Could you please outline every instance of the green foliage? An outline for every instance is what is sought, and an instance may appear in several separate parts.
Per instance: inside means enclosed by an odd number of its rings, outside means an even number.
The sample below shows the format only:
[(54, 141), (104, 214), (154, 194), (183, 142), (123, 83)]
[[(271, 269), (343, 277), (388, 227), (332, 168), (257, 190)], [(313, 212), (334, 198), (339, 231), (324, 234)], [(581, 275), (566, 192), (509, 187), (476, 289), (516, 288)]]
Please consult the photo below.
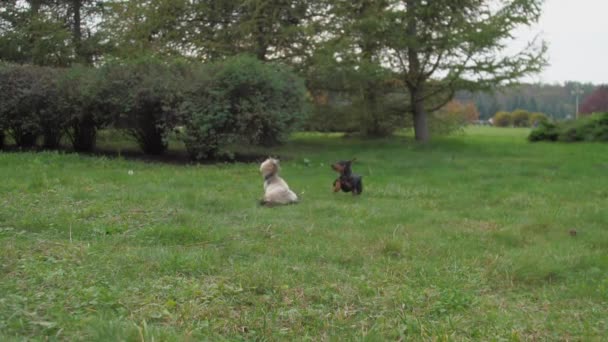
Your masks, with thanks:
[(517, 109), (519, 110), (516, 110), (511, 113), (511, 117), (512, 125), (516, 127), (529, 127), (531, 122), (530, 117), (531, 117), (531, 113), (525, 110)]
[(429, 115), (428, 129), (430, 133), (434, 136), (446, 136), (462, 132), (465, 126), (460, 118), (456, 116), (452, 115), (444, 115), (440, 112), (434, 112)]
[(87, 152), (92, 151), (95, 146), (97, 129), (107, 126), (111, 120), (111, 112), (113, 108), (107, 102), (108, 99), (102, 96), (101, 89), (102, 82), (99, 71), (93, 68), (78, 66), (74, 66), (67, 70), (58, 81), (59, 106), (59, 110), (65, 118), (65, 124), (64, 129), (75, 151), (82, 152)]
[[(402, 88), (396, 84), (397, 75), (379, 62), (383, 52), (383, 23), (382, 16), (390, 4), (384, 1), (377, 2), (369, 1), (336, 1), (329, 6), (332, 19), (325, 25), (329, 39), (315, 51), (313, 66), (309, 68), (309, 86), (316, 93), (329, 93), (336, 92), (348, 94), (348, 105), (339, 107), (347, 113), (342, 122), (342, 126), (351, 127), (363, 136), (372, 137), (382, 137), (391, 135), (394, 131), (405, 126), (409, 102), (401, 92)], [(328, 123), (336, 120), (329, 116), (333, 114), (330, 110), (325, 116)]]
[(310, 70), (309, 79), (309, 87), (314, 94), (316, 105), (315, 113), (311, 116), (307, 126), (320, 131), (356, 132), (367, 137), (382, 137), (391, 135), (398, 129), (408, 127), (408, 113), (410, 109), (409, 100), (406, 95), (402, 93), (398, 81), (390, 71), (371, 62), (365, 62), (353, 57), (340, 62), (331, 57), (323, 56), (329, 51), (324, 51), (316, 57), (315, 66)]
[(370, 103), (363, 98), (353, 99), (349, 96), (334, 103), (318, 104), (314, 106), (314, 111), (305, 124), (305, 129), (309, 130), (325, 132), (334, 132), (357, 133), (365, 137), (384, 137), (389, 136), (399, 129), (411, 127), (411, 119), (408, 115), (408, 102), (404, 95), (399, 93), (388, 93), (390, 94), (378, 95), (374, 108), (370, 110)]
[[(5, 140), (6, 136), (5, 129), (7, 129), (5, 116), (4, 113), (3, 105), (0, 104), (0, 149), (4, 148)], [(1, 62), (0, 63), (0, 81), (1, 83), (3, 79), (3, 76), (6, 71), (7, 65)], [(3, 87), (0, 82), (0, 87), (1, 89)], [(2, 95), (0, 95), (0, 98), (2, 98)]]
[(31, 63), (39, 65), (54, 66), (67, 66), (70, 62), (70, 58), (71, 48), (70, 44), (66, 44), (69, 40), (70, 36), (70, 32), (62, 21), (57, 19), (55, 16), (45, 13), (31, 14), (17, 11), (8, 11), (4, 15), (10, 15), (14, 26), (0, 34), (0, 59), (13, 62), (26, 63)]
[(479, 113), (473, 102), (462, 102), (455, 100), (449, 102), (443, 107), (437, 111), (431, 114), (429, 126), (430, 130), (433, 135), (447, 135), (458, 132), (461, 132), (463, 128), (474, 121), (479, 119)]
[(549, 119), (547, 115), (543, 113), (537, 112), (535, 112), (530, 114), (530, 126), (535, 127), (536, 127), (543, 122), (547, 122)]
[(50, 68), (27, 65), (19, 66), (15, 65), (0, 69), (0, 120), (19, 147), (29, 148), (35, 145), (39, 136), (43, 134), (45, 147), (52, 148), (57, 146), (61, 137), (61, 130), (62, 120), (57, 111), (57, 89), (56, 85), (57, 71)]
[(511, 113), (505, 112), (497, 112), (493, 118), (493, 124), (498, 127), (508, 127), (512, 126), (513, 122), (512, 118)]
[[(501, 52), (516, 28), (533, 24), (540, 14), (541, 0), (509, 0), (493, 6), (489, 0), (463, 0), (456, 3), (452, 0), (356, 1), (297, 0), (291, 1), (247, 0), (215, 1), (159, 0), (107, 1), (77, 0), (72, 1), (8, 1), (0, 14), (0, 59), (58, 66), (68, 66), (76, 62), (88, 65), (103, 64), (112, 58), (131, 59), (152, 55), (166, 57), (180, 56), (205, 61), (216, 61), (246, 52), (261, 60), (278, 60), (309, 76), (322, 68), (324, 63), (341, 62), (353, 77), (348, 79), (347, 89), (332, 89), (350, 93), (354, 107), (348, 123), (355, 123), (359, 132), (372, 136), (388, 135), (408, 121), (402, 115), (413, 115), (416, 120), (417, 139), (429, 140), (426, 116), (450, 100), (457, 89), (489, 89), (512, 81), (539, 70), (544, 63), (543, 46), (510, 56)], [(408, 110), (397, 114), (386, 112), (384, 94), (401, 91), (414, 101)], [(163, 147), (155, 136), (155, 143), (143, 142), (147, 150), (161, 151)], [(393, 78), (400, 80), (399, 86), (387, 89), (384, 82)], [(149, 141), (138, 132), (138, 139)], [(309, 88), (314, 93), (319, 89)]]
[(63, 0), (59, 1), (34, 0), (30, 1), (3, 1), (0, 13), (0, 60), (18, 63), (29, 63), (48, 66), (70, 66), (74, 61), (90, 64), (94, 56), (98, 56), (104, 52), (108, 44), (103, 44), (101, 38), (108, 35), (104, 30), (100, 30), (99, 20), (103, 18), (100, 14), (108, 1), (83, 0)]
[(412, 119), (410, 113), (410, 104), (409, 100), (405, 94), (392, 91), (392, 87), (388, 87), (380, 85), (374, 91), (379, 91), (375, 96), (374, 101), (370, 102), (368, 98), (364, 97), (361, 101), (361, 107), (353, 109), (355, 113), (359, 113), (357, 122), (359, 126), (359, 130), (364, 136), (373, 137), (386, 137), (394, 134), (397, 130), (407, 128), (412, 128)]
[(359, 132), (359, 127), (351, 109), (352, 109), (352, 105), (340, 105), (325, 103), (323, 104), (315, 104), (303, 127), (307, 131), (330, 132), (337, 132), (352, 133)]
[(208, 60), (218, 60), (243, 53), (249, 53), (261, 60), (279, 59), (286, 62), (302, 63), (310, 51), (315, 21), (311, 20), (311, 13), (322, 14), (326, 4), (324, 0), (269, 1), (265, 0), (190, 1), (182, 0), (133, 0), (104, 2), (105, 16), (101, 26), (108, 34), (113, 49), (110, 54), (124, 58), (149, 54), (173, 56), (189, 51), (188, 55), (197, 54), (197, 58)]
[(265, 64), (252, 57), (240, 56), (225, 61), (207, 65), (199, 69), (192, 80), (192, 86), (182, 106), (182, 114), (185, 121), (186, 129), (184, 140), (191, 156), (195, 159), (212, 158), (230, 151), (225, 149), (233, 142), (243, 142), (255, 145), (272, 146), (283, 142), (304, 118), (306, 111), (306, 94), (303, 81), (282, 65)]
[(143, 151), (148, 154), (162, 154), (168, 146), (167, 135), (178, 123), (178, 109), (182, 100), (184, 81), (184, 75), (187, 71), (180, 63), (173, 61), (165, 61), (151, 57), (146, 57), (130, 61), (110, 63), (103, 67), (101, 74), (103, 79), (99, 95), (106, 103), (112, 113), (112, 120), (117, 127), (122, 129), (136, 140)]
[(493, 118), (493, 124), (498, 127), (536, 127), (540, 124), (544, 122), (548, 122), (549, 118), (543, 113), (531, 113), (525, 110), (518, 109), (511, 113), (507, 112), (497, 112)]
[(608, 142), (608, 113), (598, 113), (590, 116), (576, 120), (567, 121), (554, 124), (546, 122), (542, 122), (540, 126), (531, 132), (528, 138), (531, 141), (555, 141), (568, 142), (591, 141)]
[(555, 141), (558, 139), (559, 133), (557, 125), (553, 123), (546, 121), (541, 121), (538, 127), (533, 130), (528, 137), (528, 140), (533, 142), (540, 141)]
[[(511, 0), (492, 5), (490, 1), (468, 0), (461, 1), (443, 0), (428, 1), (418, 0), (409, 0), (390, 7), (377, 20), (383, 20), (383, 38), (386, 48), (384, 58), (390, 60), (401, 75), (413, 103), (412, 109), (416, 139), (420, 141), (428, 141), (430, 137), (427, 126), (427, 113), (440, 108), (451, 99), (455, 91), (461, 89), (487, 89), (514, 81), (524, 76), (539, 72), (546, 63), (545, 57), (546, 47), (542, 44), (515, 54), (501, 53), (505, 48), (505, 41), (512, 39), (512, 31), (520, 27), (530, 26), (536, 22), (540, 15), (542, 0)], [(449, 23), (445, 24), (446, 17)]]

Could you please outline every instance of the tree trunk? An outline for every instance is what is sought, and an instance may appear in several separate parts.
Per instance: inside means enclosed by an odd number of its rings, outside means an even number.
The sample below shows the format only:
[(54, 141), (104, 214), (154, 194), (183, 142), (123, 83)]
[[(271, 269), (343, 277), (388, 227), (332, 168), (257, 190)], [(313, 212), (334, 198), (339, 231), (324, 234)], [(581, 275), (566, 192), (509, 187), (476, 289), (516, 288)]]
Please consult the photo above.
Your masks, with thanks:
[[(378, 110), (378, 85), (376, 80), (367, 79), (363, 83), (363, 99), (365, 107), (364, 109), (366, 117), (364, 118), (363, 125), (366, 127), (362, 127), (367, 136), (382, 136), (383, 133), (380, 127), (380, 120)], [(361, 58), (363, 62), (369, 66), (374, 64), (374, 56), (377, 50), (378, 42), (374, 39), (364, 35), (361, 42), (359, 43), (359, 47), (361, 50)], [(375, 0), (369, 1), (370, 0), (361, 2), (361, 6), (357, 12), (357, 17), (363, 19), (369, 16), (369, 10)]]
[(31, 0), (33, 1), (29, 1), (30, 5), (30, 7), (31, 15), (34, 16), (38, 15), (40, 9), (42, 4), (40, 0)]
[(414, 122), (415, 137), (416, 141), (425, 143), (429, 141), (430, 137), (428, 126), (427, 117), (427, 113), (421, 100), (419, 94), (421, 93), (418, 89), (417, 91), (411, 92), (412, 110)]
[(81, 12), (82, 0), (72, 0), (73, 14), (73, 37), (75, 49), (76, 59), (79, 63), (88, 64), (87, 58), (84, 53), (82, 47), (82, 42), (81, 19)]
[(425, 143), (429, 141), (430, 137), (428, 126), (428, 117), (427, 112), (424, 107), (424, 102), (422, 99), (423, 91), (422, 84), (418, 87), (409, 87), (408, 89), (410, 96), (410, 101), (411, 105), (410, 110), (413, 116), (414, 129), (415, 133), (415, 139), (420, 142)]
[(373, 82), (366, 82), (363, 95), (364, 101), (369, 118), (371, 127), (365, 127), (366, 135), (373, 136), (377, 136), (381, 135), (381, 131), (379, 127), (380, 126), (379, 121), (377, 115), (377, 97), (375, 85)]
[(256, 44), (254, 48), (257, 59), (261, 61), (266, 61), (266, 57), (268, 50), (268, 45), (264, 27), (263, 28), (262, 20), (258, 19), (258, 23), (256, 26), (257, 29), (256, 34), (256, 39), (255, 37)]
[(260, 38), (256, 40), (258, 40), (258, 44), (256, 45), (255, 52), (256, 58), (261, 61), (266, 61), (267, 47), (263, 41), (263, 38)]
[[(418, 48), (415, 43), (410, 43), (407, 54), (409, 66), (408, 75), (408, 88), (410, 93), (411, 107), (411, 111), (413, 115), (414, 122), (415, 138), (417, 141), (425, 143), (429, 141), (430, 137), (427, 120), (427, 113), (424, 107), (424, 87), (425, 79), (423, 75), (424, 72), (420, 60)], [(406, 3), (408, 13), (407, 32), (413, 42), (416, 42), (418, 31), (418, 24), (416, 16), (416, 9), (418, 5), (418, 0), (408, 0)]]

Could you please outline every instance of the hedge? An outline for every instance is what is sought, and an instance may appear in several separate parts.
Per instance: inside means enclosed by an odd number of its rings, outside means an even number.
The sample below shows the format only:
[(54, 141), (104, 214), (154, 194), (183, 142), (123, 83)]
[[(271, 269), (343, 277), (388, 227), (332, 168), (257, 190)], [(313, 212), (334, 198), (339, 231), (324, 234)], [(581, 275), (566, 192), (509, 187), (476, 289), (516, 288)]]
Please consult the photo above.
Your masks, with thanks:
[(531, 142), (542, 141), (555, 141), (568, 142), (589, 141), (608, 142), (608, 113), (598, 113), (577, 120), (573, 120), (560, 123), (556, 123), (542, 122), (536, 129), (532, 131), (528, 138)]
[(57, 115), (57, 91), (56, 82), (58, 71), (50, 68), (24, 65), (25, 66), (9, 66), (0, 68), (0, 121), (19, 147), (30, 148), (35, 146), (39, 137), (44, 134), (44, 144), (48, 149), (57, 147), (61, 134), (62, 119)]
[(0, 65), (0, 148), (4, 143), (4, 135), (8, 132), (19, 147), (35, 147), (42, 137), (43, 148), (59, 148), (62, 136), (68, 136), (75, 151), (90, 151), (94, 149), (98, 129), (109, 127), (121, 130), (135, 139), (146, 154), (161, 154), (168, 148), (168, 133), (182, 126), (186, 127), (181, 137), (194, 160), (218, 157), (233, 143), (241, 143), (270, 146), (282, 143), (300, 124), (307, 114), (307, 97), (304, 82), (286, 67), (278, 64), (265, 64), (250, 56), (238, 56), (221, 62), (202, 65), (176, 60), (163, 60), (151, 57), (128, 61), (112, 61), (99, 68), (76, 67), (57, 69), (27, 65)]
[(291, 132), (297, 128), (307, 114), (306, 91), (303, 80), (299, 78), (286, 67), (275, 64), (266, 64), (250, 56), (238, 56), (224, 61), (199, 67), (190, 80), (190, 86), (181, 107), (181, 113), (186, 129), (183, 138), (189, 153), (195, 159), (204, 159), (233, 154), (229, 147), (235, 143), (243, 143), (267, 146), (279, 144), (285, 141)]

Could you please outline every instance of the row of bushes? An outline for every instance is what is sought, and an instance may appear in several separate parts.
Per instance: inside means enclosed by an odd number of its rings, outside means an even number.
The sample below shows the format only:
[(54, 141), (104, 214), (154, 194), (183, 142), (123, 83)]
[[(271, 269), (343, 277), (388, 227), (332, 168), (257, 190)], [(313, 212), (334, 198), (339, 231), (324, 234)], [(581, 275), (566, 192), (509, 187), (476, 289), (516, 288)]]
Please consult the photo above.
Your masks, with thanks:
[(536, 129), (532, 131), (528, 138), (531, 142), (542, 141), (561, 141), (566, 142), (589, 141), (595, 141), (608, 142), (608, 113), (598, 114), (593, 115), (576, 120), (567, 121), (558, 123), (553, 123), (546, 121), (541, 123)]
[(306, 92), (303, 81), (282, 65), (265, 64), (252, 57), (240, 56), (225, 61), (211, 64), (194, 64), (181, 61), (166, 61), (149, 57), (133, 61), (108, 63), (100, 68), (72, 67), (67, 70), (25, 65), (0, 65), (0, 147), (7, 132), (20, 148), (34, 147), (41, 136), (43, 148), (52, 149), (58, 147), (63, 136), (68, 136), (75, 151), (81, 152), (94, 150), (97, 130), (106, 127), (115, 127), (133, 137), (144, 152), (150, 154), (162, 154), (168, 147), (167, 136), (180, 126), (180, 138), (184, 141), (188, 151), (194, 159), (206, 159), (229, 153), (228, 147), (238, 143), (261, 145), (273, 145), (282, 142), (304, 119), (307, 107)]
[(548, 121), (548, 117), (543, 113), (532, 113), (522, 109), (511, 112), (497, 112), (493, 118), (492, 118), (494, 126), (501, 127), (536, 127), (542, 122)]

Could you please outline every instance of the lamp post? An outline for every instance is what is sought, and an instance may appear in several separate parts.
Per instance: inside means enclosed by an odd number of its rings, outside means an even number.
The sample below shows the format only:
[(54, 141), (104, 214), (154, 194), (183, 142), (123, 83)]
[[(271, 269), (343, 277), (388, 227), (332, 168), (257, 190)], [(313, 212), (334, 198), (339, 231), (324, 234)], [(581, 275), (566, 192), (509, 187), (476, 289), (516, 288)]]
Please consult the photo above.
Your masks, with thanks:
[(572, 90), (572, 95), (576, 97), (576, 114), (575, 118), (578, 119), (579, 115), (579, 96), (583, 94), (583, 90), (578, 86), (576, 86), (575, 89)]

